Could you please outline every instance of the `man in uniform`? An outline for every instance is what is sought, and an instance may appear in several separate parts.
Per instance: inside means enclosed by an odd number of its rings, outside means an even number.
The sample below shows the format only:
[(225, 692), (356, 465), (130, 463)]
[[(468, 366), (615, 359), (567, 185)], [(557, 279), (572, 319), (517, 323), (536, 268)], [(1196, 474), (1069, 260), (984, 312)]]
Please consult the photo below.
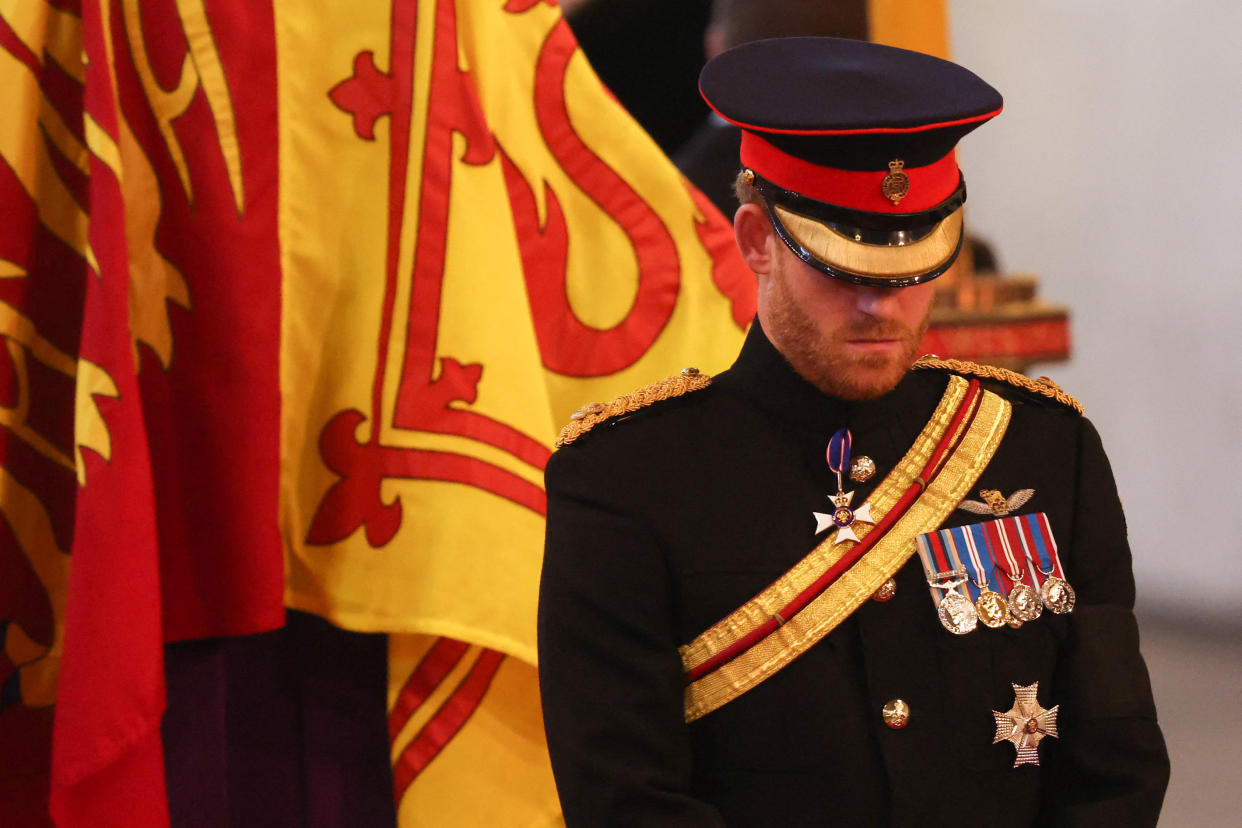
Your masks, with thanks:
[(1146, 826), (1156, 822), (1169, 770), (1133, 617), (1134, 584), (1122, 510), (1099, 437), (1074, 400), (1051, 383), (953, 360), (917, 359), (934, 285), (960, 250), (965, 189), (953, 156), (957, 140), (1001, 111), (1000, 94), (966, 69), (925, 55), (859, 41), (795, 38), (746, 43), (709, 62), (700, 78), (703, 95), (719, 116), (743, 129), (735, 232), (739, 249), (758, 279), (758, 316), (733, 367), (712, 379), (690, 369), (635, 393), (582, 409), (565, 431), (547, 470), (548, 529), (539, 618), (541, 683), (549, 750), (569, 826)]

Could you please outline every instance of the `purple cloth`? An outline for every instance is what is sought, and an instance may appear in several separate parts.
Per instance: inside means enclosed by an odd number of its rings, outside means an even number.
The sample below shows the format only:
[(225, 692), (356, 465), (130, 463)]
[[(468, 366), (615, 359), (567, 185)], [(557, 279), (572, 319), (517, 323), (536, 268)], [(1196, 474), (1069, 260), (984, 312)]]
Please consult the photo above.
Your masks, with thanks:
[(315, 616), (289, 610), (285, 629), (257, 635), (183, 642), (165, 646), (168, 707), (163, 723), (169, 803), (173, 828), (259, 828), (396, 826), (388, 742), (386, 700), (387, 636), (344, 631)]

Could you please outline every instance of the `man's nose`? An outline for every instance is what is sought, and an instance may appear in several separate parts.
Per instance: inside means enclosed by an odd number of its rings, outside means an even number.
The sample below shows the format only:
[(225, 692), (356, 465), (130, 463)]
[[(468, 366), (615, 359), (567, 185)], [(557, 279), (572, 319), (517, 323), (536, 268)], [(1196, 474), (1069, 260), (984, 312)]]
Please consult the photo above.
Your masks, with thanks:
[(867, 286), (857, 286), (856, 291), (856, 307), (864, 314), (877, 318), (888, 318), (893, 316), (899, 308), (898, 295), (899, 289)]

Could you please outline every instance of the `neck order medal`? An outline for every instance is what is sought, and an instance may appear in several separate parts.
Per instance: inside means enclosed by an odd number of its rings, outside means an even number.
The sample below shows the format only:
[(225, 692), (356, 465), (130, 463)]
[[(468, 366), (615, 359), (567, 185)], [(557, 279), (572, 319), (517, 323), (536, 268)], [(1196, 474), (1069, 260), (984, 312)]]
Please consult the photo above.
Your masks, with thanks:
[(843, 473), (849, 467), (852, 444), (852, 436), (848, 428), (842, 428), (831, 436), (827, 450), (827, 460), (830, 470), (836, 474), (837, 482), (837, 493), (829, 497), (834, 507), (831, 513), (812, 512), (816, 522), (815, 535), (833, 527), (838, 529), (834, 545), (850, 540), (857, 542), (859, 538), (854, 529), (855, 525), (874, 525), (870, 503), (865, 503), (856, 508), (852, 507), (854, 492), (845, 492), (843, 488)]

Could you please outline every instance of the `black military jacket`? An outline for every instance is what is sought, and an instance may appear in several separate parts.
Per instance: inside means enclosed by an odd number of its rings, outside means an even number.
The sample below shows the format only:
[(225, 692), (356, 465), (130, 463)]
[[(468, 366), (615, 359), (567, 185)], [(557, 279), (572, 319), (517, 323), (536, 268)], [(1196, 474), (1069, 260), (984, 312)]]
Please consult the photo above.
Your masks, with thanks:
[[(683, 672), (677, 648), (749, 600), (815, 547), (813, 511), (826, 511), (836, 483), (824, 460), (828, 436), (845, 424), (852, 429), (854, 454), (871, 456), (879, 467), (874, 479), (854, 487), (856, 507), (901, 458), (933, 412), (947, 384), (946, 373), (912, 371), (894, 391), (874, 401), (849, 404), (823, 395), (793, 372), (755, 323), (736, 364), (706, 388), (600, 426), (554, 455), (547, 468), (548, 528), (539, 613), (540, 675), (549, 750), (568, 826), (1005, 826), (1154, 826), (1169, 773), (1133, 614), (1134, 585), (1124, 519), (1107, 459), (1092, 424), (1069, 409), (1007, 386), (993, 388), (1013, 401), (1013, 416), (1003, 442), (974, 488), (1036, 490), (1021, 512), (1047, 512), (1078, 605), (1069, 616), (1044, 615), (1019, 629), (984, 627), (958, 637), (941, 628), (917, 555), (897, 573), (898, 594), (886, 603), (870, 601), (814, 647), (769, 680), (690, 725), (683, 718)], [(1042, 706), (1059, 705), (1060, 738), (1042, 740), (1039, 766), (1014, 767), (1014, 745), (996, 743), (993, 712), (1013, 707), (1013, 684), (1037, 683)], [(911, 716), (905, 729), (889, 729), (880, 716), (885, 702), (906, 700)], [(988, 519), (955, 510), (945, 527)]]

